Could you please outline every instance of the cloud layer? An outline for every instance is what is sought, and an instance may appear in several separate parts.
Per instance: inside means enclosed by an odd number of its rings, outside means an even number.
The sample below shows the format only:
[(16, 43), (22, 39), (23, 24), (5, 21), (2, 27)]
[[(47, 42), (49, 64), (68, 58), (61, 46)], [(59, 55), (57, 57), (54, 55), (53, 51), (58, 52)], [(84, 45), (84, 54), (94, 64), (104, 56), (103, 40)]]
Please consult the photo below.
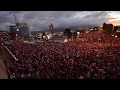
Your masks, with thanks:
[[(15, 20), (13, 16), (15, 14), (17, 15), (19, 22), (23, 22), (28, 24), (31, 28), (32, 31), (37, 30), (45, 30), (49, 29), (49, 24), (52, 22), (54, 26), (54, 28), (65, 28), (77, 25), (102, 25), (104, 22), (109, 23), (113, 23), (109, 21), (109, 20), (111, 16), (113, 17), (119, 15), (120, 15), (120, 12), (118, 11), (0, 11), (0, 29), (4, 30), (6, 29), (6, 25), (14, 24), (15, 22)], [(119, 21), (115, 21), (117, 22), (112, 22), (115, 23), (119, 24)]]

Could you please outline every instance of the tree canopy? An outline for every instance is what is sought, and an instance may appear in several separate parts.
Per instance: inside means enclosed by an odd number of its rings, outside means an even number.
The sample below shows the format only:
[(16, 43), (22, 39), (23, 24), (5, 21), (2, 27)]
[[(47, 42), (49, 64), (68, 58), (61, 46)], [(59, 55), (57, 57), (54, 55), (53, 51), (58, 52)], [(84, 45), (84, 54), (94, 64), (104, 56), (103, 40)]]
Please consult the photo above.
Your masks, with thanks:
[(103, 23), (103, 30), (104, 30), (109, 33), (112, 33), (112, 30), (114, 33), (114, 28), (113, 24), (109, 24)]
[(69, 40), (70, 37), (71, 39), (72, 34), (70, 29), (68, 27), (66, 30), (65, 28), (64, 35), (67, 35)]

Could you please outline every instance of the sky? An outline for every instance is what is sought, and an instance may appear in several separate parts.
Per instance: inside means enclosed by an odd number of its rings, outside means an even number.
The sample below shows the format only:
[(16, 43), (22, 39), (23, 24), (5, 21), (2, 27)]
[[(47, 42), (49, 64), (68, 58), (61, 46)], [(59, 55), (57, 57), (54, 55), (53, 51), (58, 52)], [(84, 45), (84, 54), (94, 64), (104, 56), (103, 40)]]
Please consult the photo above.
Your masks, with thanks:
[(78, 25), (92, 25), (101, 26), (104, 22), (106, 23), (110, 23), (114, 25), (119, 25), (120, 23), (120, 11), (0, 11), (0, 30), (6, 30), (6, 26), (10, 25), (15, 23), (15, 19), (13, 15), (15, 14), (18, 18), (18, 21), (22, 23), (27, 23), (30, 27), (31, 31), (39, 31), (48, 30), (49, 28), (49, 24), (52, 23), (53, 23), (54, 28), (67, 28)]

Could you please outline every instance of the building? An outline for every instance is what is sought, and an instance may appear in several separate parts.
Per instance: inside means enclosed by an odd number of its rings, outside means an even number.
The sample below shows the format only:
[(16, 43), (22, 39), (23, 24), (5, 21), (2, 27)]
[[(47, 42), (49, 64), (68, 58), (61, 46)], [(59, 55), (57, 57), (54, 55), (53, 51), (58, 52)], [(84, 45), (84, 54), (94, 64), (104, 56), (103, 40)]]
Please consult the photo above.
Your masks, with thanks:
[(8, 32), (15, 33), (20, 37), (29, 37), (30, 35), (30, 27), (26, 24), (28, 23), (16, 23), (16, 25), (10, 25), (8, 30), (10, 31)]
[(119, 33), (120, 31), (120, 29), (118, 29), (115, 31)]

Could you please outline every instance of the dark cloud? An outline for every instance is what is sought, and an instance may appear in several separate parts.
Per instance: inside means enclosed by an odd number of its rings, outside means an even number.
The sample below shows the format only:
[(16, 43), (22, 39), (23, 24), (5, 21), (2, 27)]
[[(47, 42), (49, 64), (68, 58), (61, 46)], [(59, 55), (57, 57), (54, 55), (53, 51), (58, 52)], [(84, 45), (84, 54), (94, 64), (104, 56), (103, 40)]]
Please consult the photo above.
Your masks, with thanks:
[(9, 14), (18, 14), (23, 12), (25, 11), (9, 11), (8, 10)]
[(83, 18), (86, 22), (86, 24), (88, 20), (89, 22), (87, 23), (92, 24), (99, 25), (103, 23), (108, 21), (109, 17), (108, 19), (108, 12), (104, 11), (100, 11), (98, 12), (94, 12), (89, 15), (87, 15), (84, 17)]
[(87, 15), (83, 18), (95, 18), (104, 17), (109, 14), (105, 11), (94, 11), (92, 14), (92, 11), (90, 15)]
[[(7, 24), (8, 25), (15, 23), (15, 20), (13, 16), (15, 13), (19, 19), (19, 22), (23, 22), (28, 24), (31, 28), (31, 30), (45, 30), (49, 29), (49, 24), (52, 22), (54, 24), (54, 28), (56, 28), (65, 27), (63, 28), (70, 27), (76, 25), (92, 25), (92, 24), (96, 25), (100, 25), (104, 22), (107, 22), (108, 20), (108, 15), (112, 13), (113, 13), (115, 12), (109, 11), (0, 11), (0, 28), (4, 28), (5, 29)], [(115, 13), (118, 13), (116, 14), (120, 13), (116, 11)]]

